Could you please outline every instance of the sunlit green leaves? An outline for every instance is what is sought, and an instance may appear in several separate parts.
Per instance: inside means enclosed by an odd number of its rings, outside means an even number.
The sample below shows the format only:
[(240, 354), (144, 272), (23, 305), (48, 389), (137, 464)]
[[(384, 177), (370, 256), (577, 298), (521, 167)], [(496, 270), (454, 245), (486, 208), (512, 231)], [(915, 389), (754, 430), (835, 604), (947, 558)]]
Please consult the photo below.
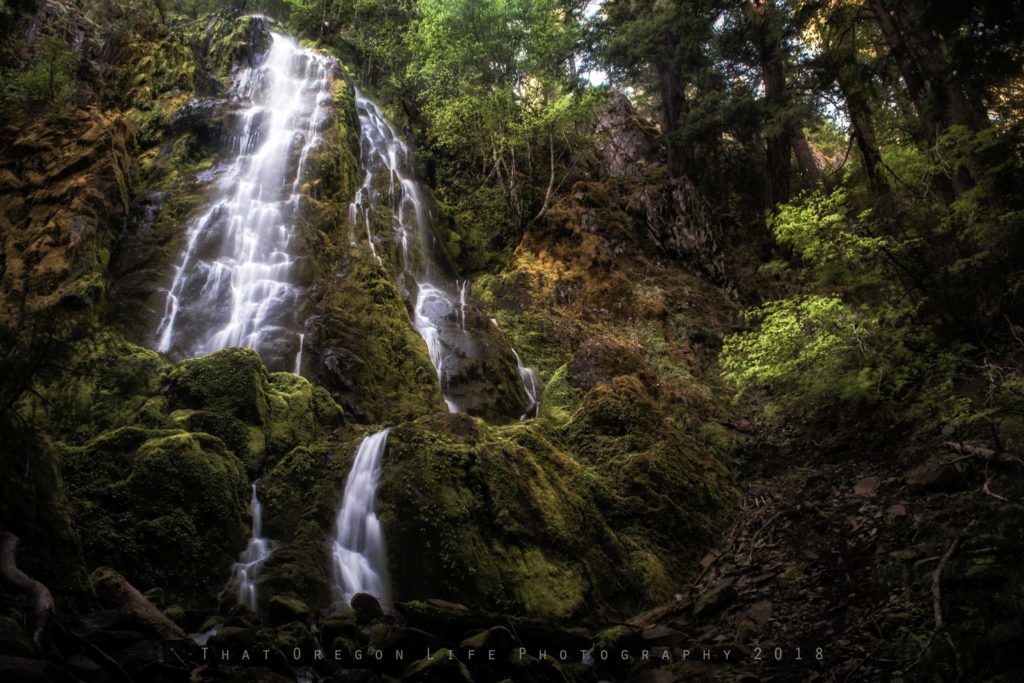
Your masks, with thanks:
[(792, 203), (781, 206), (778, 212), (770, 221), (770, 226), (777, 240), (782, 244), (790, 246), (803, 258), (812, 265), (822, 268), (839, 265), (848, 268), (865, 268), (873, 265), (890, 240), (872, 235), (871, 210), (857, 211), (852, 208), (842, 188), (831, 193), (815, 192)]

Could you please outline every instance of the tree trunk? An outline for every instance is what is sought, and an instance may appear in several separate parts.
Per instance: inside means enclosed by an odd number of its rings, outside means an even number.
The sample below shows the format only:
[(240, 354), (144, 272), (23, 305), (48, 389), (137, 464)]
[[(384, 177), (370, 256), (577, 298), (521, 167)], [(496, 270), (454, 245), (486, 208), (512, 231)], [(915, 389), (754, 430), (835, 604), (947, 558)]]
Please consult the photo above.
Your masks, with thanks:
[(795, 130), (792, 139), (793, 151), (802, 176), (807, 187), (814, 187), (821, 181), (822, 171), (827, 161), (820, 152), (813, 148), (801, 130)]
[(749, 26), (751, 40), (757, 50), (769, 113), (767, 124), (770, 129), (766, 141), (767, 169), (766, 175), (765, 202), (769, 209), (788, 200), (791, 192), (791, 159), (794, 129), (789, 110), (790, 99), (786, 85), (784, 65), (785, 54), (782, 36), (773, 26), (771, 13), (776, 10), (771, 3), (745, 3), (745, 11)]
[(931, 146), (950, 126), (961, 125), (975, 131), (987, 128), (989, 123), (981, 95), (971, 88), (953, 63), (943, 40), (927, 27), (924, 7), (919, 0), (870, 0), (869, 4), (878, 22), (879, 27), (905, 82), (929, 138), (926, 142)]
[(844, 75), (841, 66), (837, 80), (840, 91), (847, 105), (847, 111), (853, 131), (853, 137), (861, 157), (865, 174), (869, 187), (876, 196), (888, 194), (890, 188), (881, 173), (882, 160), (876, 141), (870, 107), (866, 97), (857, 86), (850, 83), (848, 76)]
[(675, 133), (686, 107), (685, 97), (677, 68), (670, 60), (660, 61), (656, 66), (658, 77), (660, 102), (662, 115), (662, 127), (667, 143), (669, 170), (672, 177), (680, 178), (686, 176), (693, 166), (688, 160), (689, 154), (682, 149), (675, 137)]

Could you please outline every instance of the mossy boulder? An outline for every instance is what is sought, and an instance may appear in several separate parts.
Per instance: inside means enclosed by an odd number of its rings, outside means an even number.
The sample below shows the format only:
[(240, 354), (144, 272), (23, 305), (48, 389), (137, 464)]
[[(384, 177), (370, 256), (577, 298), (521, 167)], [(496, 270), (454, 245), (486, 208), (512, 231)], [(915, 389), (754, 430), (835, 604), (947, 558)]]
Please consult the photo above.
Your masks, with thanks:
[[(398, 426), (391, 431), (379, 493), (379, 513), (390, 549), (391, 570), (396, 600), (433, 597), (559, 621), (594, 618), (637, 608), (677, 587), (684, 564), (702, 550), (701, 542), (688, 536), (689, 528), (718, 528), (731, 501), (727, 495), (699, 501), (708, 508), (686, 507), (691, 518), (660, 518), (654, 513), (638, 522), (615, 516), (614, 507), (624, 502), (617, 490), (627, 494), (631, 482), (619, 483), (604, 462), (598, 467), (576, 458), (545, 435), (542, 421), (492, 427), (464, 415), (437, 415)], [(720, 478), (705, 485), (710, 489), (719, 484), (730, 492), (730, 480), (720, 466), (695, 456), (695, 462), (668, 459), (664, 469), (697, 467), (685, 484), (697, 486), (709, 468)], [(683, 498), (691, 493), (681, 484), (669, 494)], [(651, 500), (649, 509), (656, 510), (663, 501)]]
[(243, 520), (248, 499), (247, 482), (241, 462), (216, 437), (173, 430), (157, 430), (127, 427), (104, 433), (84, 446), (65, 448), (63, 468), (75, 521), (82, 539), (87, 564), (110, 564), (122, 570), (128, 580), (142, 590), (162, 586), (169, 601), (189, 605), (207, 602), (210, 594), (223, 586), (239, 548), (244, 547), (246, 530)]
[(472, 679), (466, 666), (449, 649), (442, 649), (435, 652), (428, 658), (419, 660), (409, 666), (402, 674), (401, 679), (410, 683), (472, 683)]
[(384, 271), (367, 262), (355, 262), (325, 298), (322, 313), (307, 323), (307, 343), (314, 376), (339, 397), (345, 406), (363, 420), (376, 423), (408, 420), (425, 413), (443, 411), (444, 405), (437, 380), (425, 343), (412, 327), (405, 305), (397, 289)]
[(181, 362), (166, 378), (168, 407), (174, 420), (191, 431), (202, 431), (218, 436), (244, 463), (254, 477), (273, 463), (266, 459), (275, 460), (300, 444), (314, 441), (317, 437), (328, 434), (343, 423), (343, 412), (322, 389), (313, 387), (306, 379), (286, 373), (268, 373), (258, 355), (252, 349), (230, 348), (209, 355)]

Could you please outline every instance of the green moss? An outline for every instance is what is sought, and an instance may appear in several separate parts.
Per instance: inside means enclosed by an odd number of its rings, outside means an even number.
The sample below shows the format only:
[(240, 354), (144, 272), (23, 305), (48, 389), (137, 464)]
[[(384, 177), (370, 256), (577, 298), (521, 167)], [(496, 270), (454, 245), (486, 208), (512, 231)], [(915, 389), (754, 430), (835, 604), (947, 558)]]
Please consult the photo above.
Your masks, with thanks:
[(333, 535), (336, 511), (340, 504), (345, 482), (359, 439), (352, 439), (339, 443), (297, 447), (280, 460), (259, 482), (259, 494), (264, 506), (265, 533), (280, 545), (260, 571), (264, 595), (293, 594), (302, 597), (315, 607), (326, 608), (332, 604), (333, 596), (327, 539)]
[(568, 365), (561, 365), (550, 377), (545, 384), (541, 406), (541, 417), (555, 425), (561, 425), (568, 421), (579, 406), (580, 397), (578, 391), (568, 382)]
[(218, 436), (242, 459), (254, 477), (272, 465), (274, 461), (300, 444), (310, 443), (332, 431), (343, 423), (342, 411), (322, 389), (316, 389), (304, 378), (288, 373), (268, 374), (257, 354), (251, 349), (231, 348), (202, 357), (183, 361), (169, 374), (166, 381), (168, 404), (177, 422), (191, 431), (202, 431)]
[(513, 552), (509, 563), (518, 580), (519, 588), (517, 595), (525, 613), (538, 615), (562, 621), (587, 611), (585, 603), (589, 586), (579, 567), (572, 563), (553, 562), (537, 549), (531, 549), (521, 553)]
[(598, 617), (636, 606), (624, 588), (654, 585), (652, 566), (632, 564), (611, 525), (609, 505), (615, 500), (611, 485), (545, 437), (543, 422), (532, 422), (493, 427), (460, 415), (437, 415), (399, 426), (392, 431), (379, 493), (379, 512), (389, 546), (403, 550), (390, 565), (397, 599), (439, 597), (474, 606), (495, 608), (555, 620)]
[(631, 376), (620, 376), (613, 379), (611, 383), (597, 385), (584, 396), (579, 408), (566, 428), (565, 433), (577, 452), (587, 459), (611, 459), (624, 452), (647, 448), (657, 436), (662, 418), (660, 408), (639, 380)]
[(31, 415), (55, 437), (69, 443), (82, 444), (100, 432), (128, 424), (156, 428), (169, 426), (165, 411), (165, 400), (160, 395), (161, 381), (171, 366), (154, 352), (128, 343), (119, 335), (103, 331), (98, 331), (74, 344), (69, 351), (69, 357), (62, 369), (48, 372), (41, 377), (39, 392), (24, 396), (19, 410)]
[(241, 519), (247, 504), (247, 483), (241, 463), (214, 437), (171, 430), (150, 430), (128, 427), (104, 433), (83, 447), (66, 447), (63, 466), (76, 523), (81, 534), (87, 563), (110, 564), (120, 569), (132, 584), (143, 590), (158, 586), (164, 588), (170, 600), (187, 605), (201, 604), (209, 598), (197, 586), (213, 591), (223, 585), (238, 549), (244, 545), (245, 529)]
[(305, 378), (289, 373), (274, 373), (269, 376), (267, 396), (269, 414), (268, 418), (267, 451), (273, 454), (285, 454), (301, 444), (307, 443), (343, 424), (343, 412), (324, 389), (314, 386)]
[(396, 423), (430, 412), (443, 411), (444, 406), (436, 376), (425, 343), (411, 326), (407, 311), (399, 293), (386, 274), (366, 260), (358, 259), (346, 277), (328, 292), (323, 305), (325, 311), (315, 332), (317, 345), (327, 357), (321, 379), (337, 393), (346, 405), (372, 422)]

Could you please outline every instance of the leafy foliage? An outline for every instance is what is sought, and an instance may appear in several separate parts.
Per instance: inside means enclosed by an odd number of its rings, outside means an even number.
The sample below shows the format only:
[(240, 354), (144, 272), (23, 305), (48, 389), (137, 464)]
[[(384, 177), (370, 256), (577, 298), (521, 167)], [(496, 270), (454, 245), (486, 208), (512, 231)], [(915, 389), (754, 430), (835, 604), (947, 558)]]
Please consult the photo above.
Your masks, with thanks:
[(78, 57), (64, 41), (54, 36), (44, 36), (40, 42), (39, 55), (36, 61), (27, 69), (22, 71), (12, 70), (4, 73), (0, 81), (0, 96), (4, 100), (14, 102), (44, 100), (60, 102), (69, 98), (73, 89), (75, 71), (78, 65)]

